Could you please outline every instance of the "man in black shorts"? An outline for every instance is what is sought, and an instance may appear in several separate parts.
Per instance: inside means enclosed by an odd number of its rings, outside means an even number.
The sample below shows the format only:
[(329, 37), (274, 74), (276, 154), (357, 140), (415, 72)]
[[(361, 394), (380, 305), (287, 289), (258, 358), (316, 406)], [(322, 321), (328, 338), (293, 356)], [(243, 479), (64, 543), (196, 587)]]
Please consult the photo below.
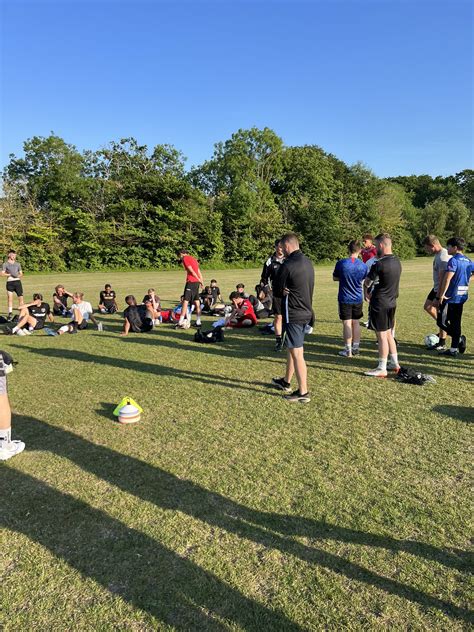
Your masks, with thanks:
[(8, 313), (7, 320), (10, 321), (13, 319), (13, 292), (17, 295), (20, 309), (24, 305), (23, 294), (23, 290), (21, 280), (23, 273), (20, 265), (16, 259), (16, 253), (14, 250), (10, 250), (8, 254), (7, 260), (3, 263), (1, 275), (7, 277), (6, 289), (7, 291)]
[(181, 263), (186, 271), (186, 282), (183, 295), (182, 307), (179, 321), (175, 328), (185, 328), (184, 322), (188, 316), (188, 306), (195, 305), (196, 319), (196, 326), (201, 326), (201, 312), (200, 291), (201, 287), (204, 288), (204, 284), (198, 261), (188, 253), (187, 249), (181, 249), (178, 254)]
[(274, 316), (275, 346), (275, 351), (281, 351), (283, 346), (282, 335), (282, 314), (281, 310), (282, 298), (281, 290), (278, 285), (277, 280), (278, 273), (285, 258), (280, 240), (275, 240), (275, 252), (268, 258), (263, 267), (260, 283), (262, 287), (269, 285), (272, 291), (272, 309)]
[(35, 293), (33, 296), (33, 302), (28, 304), (24, 304), (20, 311), (18, 323), (14, 327), (8, 326), (5, 327), (5, 333), (10, 334), (16, 334), (22, 336), (31, 334), (33, 331), (43, 329), (47, 317), (51, 322), (55, 321), (51, 312), (50, 307), (48, 303), (43, 302), (43, 295), (39, 293)]
[[(434, 235), (427, 235), (423, 241), (423, 245), (425, 250), (428, 254), (433, 255), (433, 287), (429, 293), (425, 301), (424, 310), (436, 321), (438, 317), (438, 303), (436, 298), (442, 281), (444, 277), (449, 261), (451, 257), (448, 253), (447, 249), (443, 248), (438, 238)], [(440, 351), (444, 350), (447, 336), (446, 332), (439, 328), (438, 336), (439, 342), (431, 348)]]
[[(371, 267), (364, 284), (368, 286), (373, 283), (373, 287), (370, 300), (369, 315), (369, 328), (375, 330), (378, 342), (379, 364), (375, 369), (365, 372), (368, 377), (387, 377), (387, 369), (398, 372), (399, 368), (397, 348), (392, 332), (395, 322), (396, 303), (399, 293), (399, 283), (402, 269), (400, 261), (392, 252), (392, 241), (389, 233), (381, 233), (375, 239), (378, 261)], [(387, 362), (390, 353), (390, 363)]]
[[(312, 302), (314, 286), (314, 268), (312, 262), (299, 250), (299, 241), (295, 233), (287, 233), (281, 240), (283, 251), (286, 258), (278, 274), (278, 283), (282, 289), (283, 330), (285, 335), (285, 343), (287, 347), (287, 361), (285, 377), (272, 379), (273, 385), (288, 393), (284, 398), (291, 402), (307, 403), (311, 400), (307, 385), (307, 368), (305, 363), (303, 346), (307, 326), (313, 319)], [(291, 393), (291, 378), (296, 374), (298, 389)]]
[(128, 306), (124, 311), (124, 327), (120, 335), (125, 337), (130, 331), (136, 333), (142, 333), (151, 331), (153, 328), (153, 310), (151, 304), (143, 305), (137, 305), (136, 298), (132, 295), (125, 296), (125, 301)]
[(116, 300), (116, 293), (112, 288), (110, 284), (106, 284), (104, 288), (100, 293), (99, 298), (99, 303), (98, 307), (101, 314), (113, 314), (118, 311), (118, 308)]
[(70, 316), (70, 311), (68, 307), (68, 298), (72, 298), (73, 294), (65, 290), (64, 285), (57, 285), (53, 294), (53, 315), (58, 316), (66, 317)]

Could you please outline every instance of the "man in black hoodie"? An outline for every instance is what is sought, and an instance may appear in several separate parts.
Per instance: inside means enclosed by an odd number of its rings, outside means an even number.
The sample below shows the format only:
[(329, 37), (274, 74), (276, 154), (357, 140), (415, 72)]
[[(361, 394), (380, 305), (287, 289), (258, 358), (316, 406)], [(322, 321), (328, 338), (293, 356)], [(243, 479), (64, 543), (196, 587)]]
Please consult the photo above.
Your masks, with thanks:
[[(300, 251), (298, 237), (293, 233), (286, 233), (281, 240), (285, 260), (281, 267), (277, 276), (278, 289), (283, 297), (282, 305), (283, 327), (287, 349), (287, 358), (286, 373), (284, 378), (272, 378), (273, 385), (286, 392), (285, 399), (292, 402), (308, 403), (310, 399), (307, 384), (307, 368), (305, 363), (303, 346), (306, 327), (313, 319), (312, 303), (314, 287), (314, 270), (312, 262)], [(293, 374), (297, 375), (298, 389), (292, 393), (290, 384)]]

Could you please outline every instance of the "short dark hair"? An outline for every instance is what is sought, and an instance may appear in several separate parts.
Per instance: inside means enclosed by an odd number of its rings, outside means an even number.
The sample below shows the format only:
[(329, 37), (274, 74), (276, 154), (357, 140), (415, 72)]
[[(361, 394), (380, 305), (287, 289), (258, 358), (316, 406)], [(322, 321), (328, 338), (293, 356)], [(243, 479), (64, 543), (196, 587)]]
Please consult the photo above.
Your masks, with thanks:
[(184, 254), (188, 254), (188, 250), (184, 248), (181, 248), (178, 252), (178, 254), (182, 255)]
[(211, 281), (209, 282), (213, 283), (217, 283), (217, 280), (215, 279), (211, 279)]
[(362, 237), (363, 240), (369, 240), (373, 241), (373, 235), (370, 233), (365, 233)]
[(466, 242), (464, 238), (460, 237), (453, 237), (447, 240), (447, 245), (452, 247), (456, 247), (458, 250), (463, 251), (466, 245)]
[(33, 300), (43, 300), (43, 295), (40, 293), (37, 293), (33, 294)]
[(440, 243), (439, 238), (432, 234), (426, 236), (423, 240), (423, 246), (432, 246)]
[(234, 291), (229, 295), (229, 298), (231, 301), (238, 298), (241, 298), (240, 292)]
[(387, 240), (391, 240), (392, 239), (390, 234), (386, 232), (384, 233), (380, 233), (375, 237), (375, 241), (381, 242), (382, 241)]
[(361, 244), (359, 240), (353, 240), (349, 242), (348, 247), (349, 253), (353, 254), (360, 251), (361, 249)]
[(131, 304), (136, 304), (136, 300), (134, 296), (135, 295), (127, 295), (125, 298), (125, 302), (130, 305)]
[(281, 237), (280, 242), (283, 243), (292, 243), (297, 246), (299, 246), (299, 239), (295, 232), (288, 232)]
[(112, 287), (111, 284), (105, 284), (104, 288), (111, 288)]
[(276, 239), (274, 243), (274, 246), (277, 247), (278, 247), (281, 241), (281, 239)]
[(236, 288), (245, 288), (245, 285), (242, 283), (238, 283), (236, 286)]
[(12, 249), (11, 248), (8, 252), (8, 255), (12, 254), (16, 254), (16, 251)]

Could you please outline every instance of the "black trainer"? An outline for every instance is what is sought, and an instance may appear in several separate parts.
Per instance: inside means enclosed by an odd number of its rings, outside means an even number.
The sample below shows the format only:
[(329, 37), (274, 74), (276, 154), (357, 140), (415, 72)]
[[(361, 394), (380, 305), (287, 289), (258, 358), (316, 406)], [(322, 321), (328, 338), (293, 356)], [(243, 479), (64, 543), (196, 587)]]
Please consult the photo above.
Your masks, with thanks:
[(280, 337), (276, 339), (275, 348), (275, 352), (281, 352), (283, 348), (283, 339)]
[(10, 325), (7, 324), (4, 328), (4, 333), (7, 335), (13, 335), (13, 330), (14, 326), (10, 324)]
[(286, 382), (284, 378), (272, 378), (272, 384), (281, 390), (285, 392), (290, 393), (291, 391), (291, 385), (287, 382)]
[(458, 347), (459, 352), (460, 354), (464, 354), (466, 350), (467, 346), (467, 342), (466, 337), (465, 335), (461, 335), (460, 340)]
[(12, 322), (13, 320), (13, 313), (8, 313), (7, 318), (7, 322)]
[(440, 352), (439, 355), (441, 356), (445, 356), (453, 358), (457, 358), (459, 353), (458, 350), (445, 349), (445, 350)]
[(428, 350), (444, 351), (446, 348), (445, 339), (440, 339), (440, 341), (435, 345)]
[(311, 401), (311, 397), (309, 392), (305, 393), (306, 394), (301, 394), (299, 390), (297, 390), (292, 393), (284, 396), (284, 399), (291, 402), (307, 403)]

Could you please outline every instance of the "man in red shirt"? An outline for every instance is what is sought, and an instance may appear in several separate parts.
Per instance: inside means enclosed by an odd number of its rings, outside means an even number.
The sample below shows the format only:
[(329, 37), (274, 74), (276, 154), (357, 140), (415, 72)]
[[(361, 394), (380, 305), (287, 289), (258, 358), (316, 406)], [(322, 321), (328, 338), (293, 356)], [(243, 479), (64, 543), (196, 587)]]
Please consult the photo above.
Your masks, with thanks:
[[(204, 284), (198, 261), (188, 253), (187, 249), (181, 249), (178, 254), (181, 262), (186, 271), (186, 282), (183, 294), (182, 308), (180, 318), (177, 327), (182, 329), (188, 314), (188, 306), (194, 304), (196, 312), (196, 326), (201, 326), (200, 289)], [(191, 313), (189, 317), (191, 320)]]
[(229, 297), (233, 304), (233, 309), (230, 315), (226, 319), (225, 327), (240, 328), (254, 326), (258, 321), (252, 305), (249, 299), (244, 299), (238, 291), (236, 291), (231, 293)]
[(368, 234), (363, 235), (362, 241), (363, 247), (361, 251), (361, 256), (363, 263), (367, 263), (372, 258), (377, 256), (377, 250), (373, 243), (373, 235), (366, 233)]

